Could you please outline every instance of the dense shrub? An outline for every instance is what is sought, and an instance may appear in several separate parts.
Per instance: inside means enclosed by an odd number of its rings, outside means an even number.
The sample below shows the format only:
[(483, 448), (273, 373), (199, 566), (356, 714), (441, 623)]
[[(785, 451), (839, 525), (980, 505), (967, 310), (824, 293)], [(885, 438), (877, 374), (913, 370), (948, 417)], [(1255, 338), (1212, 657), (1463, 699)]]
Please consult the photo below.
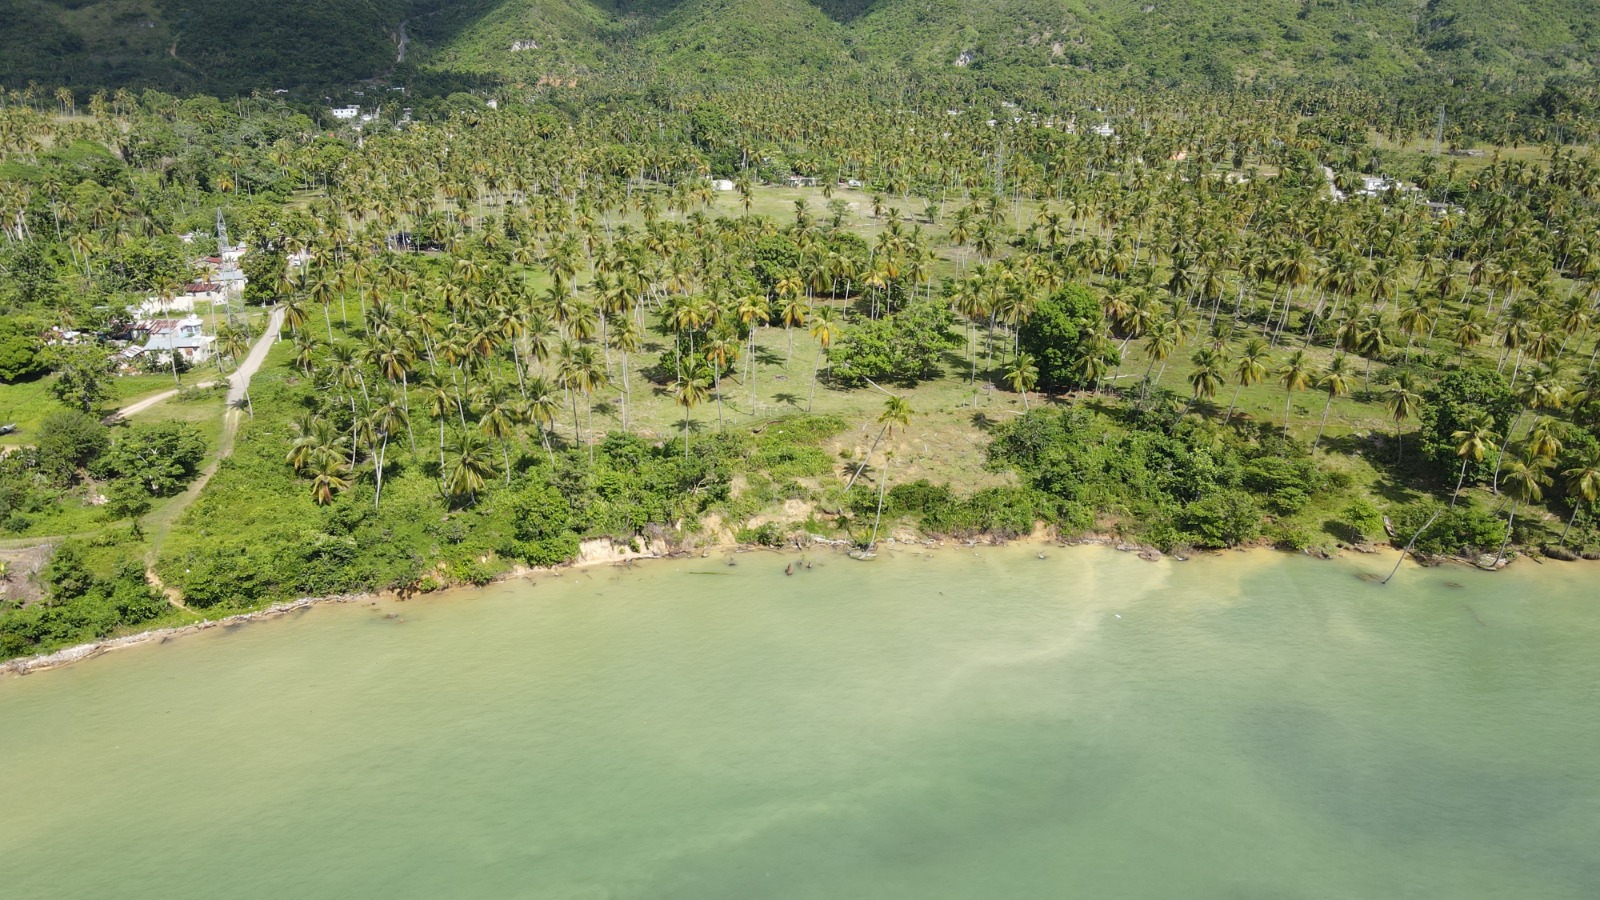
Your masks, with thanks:
[(1468, 500), (1463, 499), (1453, 509), (1433, 500), (1403, 505), (1392, 511), (1391, 516), (1395, 529), (1395, 544), (1402, 546), (1409, 542), (1437, 511), (1440, 516), (1417, 537), (1414, 548), (1418, 553), (1433, 556), (1471, 556), (1494, 552), (1506, 538), (1506, 523)]

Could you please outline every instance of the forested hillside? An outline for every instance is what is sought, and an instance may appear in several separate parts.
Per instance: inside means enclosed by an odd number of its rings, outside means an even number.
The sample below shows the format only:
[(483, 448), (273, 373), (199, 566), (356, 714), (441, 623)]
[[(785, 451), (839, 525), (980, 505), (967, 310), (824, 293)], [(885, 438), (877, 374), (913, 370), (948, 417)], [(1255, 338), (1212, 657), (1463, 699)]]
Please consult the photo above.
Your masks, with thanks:
[[(1259, 2), (1175, 0), (515, 0), (384, 0), (259, 3), (223, 0), (0, 0), (0, 84), (147, 86), (224, 93), (302, 86), (340, 86), (375, 77), (449, 85), (448, 75), (487, 76), (513, 83), (641, 71), (715, 80), (802, 76), (825, 71), (969, 72), (978, 81), (1036, 80), (1043, 73), (1078, 73), (1129, 83), (1159, 82), (1213, 85), (1295, 79), (1429, 90), (1440, 85), (1529, 91), (1549, 80), (1590, 76), (1600, 47), (1600, 25), (1589, 0), (1425, 0), (1263, 0)], [(399, 55), (403, 23), (410, 43), (405, 61)]]

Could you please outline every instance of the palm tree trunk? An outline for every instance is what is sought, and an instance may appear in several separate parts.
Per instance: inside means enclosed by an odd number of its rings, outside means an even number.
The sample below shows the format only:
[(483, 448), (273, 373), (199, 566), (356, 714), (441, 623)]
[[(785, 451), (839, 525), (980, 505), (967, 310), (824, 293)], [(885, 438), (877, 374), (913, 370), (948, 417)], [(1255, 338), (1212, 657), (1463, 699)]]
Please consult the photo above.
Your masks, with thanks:
[(1582, 500), (1575, 506), (1573, 514), (1569, 519), (1564, 528), (1559, 541), (1559, 545), (1564, 547), (1569, 533), (1582, 511)]
[(1500, 448), (1492, 480), (1492, 493), (1499, 495), (1499, 476), (1508, 446), (1525, 410), (1519, 410), (1517, 416), (1507, 431), (1506, 435)]
[(844, 492), (847, 493), (853, 485), (866, 465), (872, 454), (886, 433), (888, 428), (887, 422), (884, 427), (869, 449), (866, 455), (857, 469), (847, 483)]
[(1236, 387), (1236, 390), (1230, 402), (1224, 421), (1225, 425), (1231, 422), (1231, 417), (1236, 405), (1237, 400), (1243, 386), (1242, 380)]
[(1326, 403), (1323, 417), (1322, 417), (1318, 432), (1313, 444), (1313, 449), (1317, 448), (1325, 430), (1326, 423), (1329, 417), (1333, 395), (1330, 393)]
[(1458, 477), (1458, 481), (1453, 492), (1450, 505), (1453, 509), (1459, 498), (1459, 494), (1463, 483), (1466, 469), (1468, 465), (1468, 457), (1463, 457), (1462, 465)]
[[(814, 362), (813, 381), (808, 399), (807, 412), (812, 412), (815, 394), (820, 371), (820, 365), (824, 352), (819, 345), (818, 354)], [(752, 394), (754, 394), (754, 390), (752, 385)]]
[(880, 489), (874, 523), (867, 547), (869, 551), (875, 546), (876, 537), (881, 521), (881, 517), (892, 459), (892, 455), (886, 457), (884, 470), (880, 482)]
[(380, 509), (385, 454), (387, 445), (388, 435), (385, 431), (376, 460), (375, 475), (375, 510)]
[(1493, 566), (1497, 567), (1504, 558), (1504, 553), (1507, 546), (1512, 535), (1517, 507), (1517, 501), (1513, 500), (1508, 521), (1507, 532), (1504, 540), (1498, 551)]

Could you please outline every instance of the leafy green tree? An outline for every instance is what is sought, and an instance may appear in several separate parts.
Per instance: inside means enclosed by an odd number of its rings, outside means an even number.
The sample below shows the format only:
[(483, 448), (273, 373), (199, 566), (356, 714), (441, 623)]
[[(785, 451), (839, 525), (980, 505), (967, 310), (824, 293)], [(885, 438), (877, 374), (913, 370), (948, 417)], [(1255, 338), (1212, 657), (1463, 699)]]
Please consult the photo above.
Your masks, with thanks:
[(0, 383), (10, 384), (28, 380), (45, 373), (48, 369), (39, 339), (19, 322), (9, 319), (0, 319)]
[[(1475, 368), (1448, 371), (1434, 379), (1422, 392), (1422, 401), (1418, 417), (1421, 452), (1442, 483), (1449, 483), (1448, 476), (1455, 473), (1461, 481), (1458, 432), (1472, 429), (1470, 424), (1486, 417), (1488, 426), (1486, 433), (1504, 436), (1519, 408), (1504, 379), (1491, 368)], [(1492, 468), (1490, 455), (1480, 460), (1475, 458), (1465, 471), (1466, 480), (1473, 483), (1489, 480)]]
[(831, 375), (843, 384), (857, 386), (869, 380), (910, 386), (941, 374), (944, 353), (960, 346), (960, 339), (953, 329), (953, 317), (945, 304), (924, 300), (915, 300), (899, 311), (878, 319), (867, 319), (846, 327), (829, 355)]
[(37, 459), (41, 470), (57, 484), (72, 483), (79, 471), (89, 469), (112, 446), (108, 430), (95, 418), (77, 410), (66, 410), (52, 413), (41, 422), (35, 443)]
[(113, 364), (109, 354), (102, 348), (92, 345), (76, 345), (58, 348), (54, 364), (57, 378), (50, 388), (61, 403), (91, 414), (98, 407), (115, 396), (113, 385)]
[(570, 560), (578, 554), (578, 535), (572, 530), (573, 516), (569, 501), (554, 485), (538, 480), (532, 480), (508, 499), (507, 508), (512, 526), (513, 543), (508, 554), (519, 557), (532, 566), (553, 566)]
[[(1099, 335), (1104, 326), (1102, 305), (1083, 285), (1071, 284), (1041, 299), (1018, 333), (1018, 347), (1032, 356), (1039, 370), (1038, 384), (1041, 389), (1053, 393), (1086, 386), (1081, 359), (1099, 350)], [(1113, 346), (1106, 361), (1112, 367), (1120, 363), (1120, 356)]]
[(135, 520), (147, 513), (152, 506), (151, 495), (142, 482), (134, 479), (117, 479), (110, 484), (106, 491), (106, 501), (103, 508), (108, 517), (114, 520), (126, 518)]
[(97, 471), (106, 476), (129, 479), (139, 483), (152, 497), (163, 497), (177, 493), (197, 474), (206, 452), (206, 443), (196, 427), (186, 422), (166, 421), (156, 423), (135, 425), (110, 448), (97, 467)]

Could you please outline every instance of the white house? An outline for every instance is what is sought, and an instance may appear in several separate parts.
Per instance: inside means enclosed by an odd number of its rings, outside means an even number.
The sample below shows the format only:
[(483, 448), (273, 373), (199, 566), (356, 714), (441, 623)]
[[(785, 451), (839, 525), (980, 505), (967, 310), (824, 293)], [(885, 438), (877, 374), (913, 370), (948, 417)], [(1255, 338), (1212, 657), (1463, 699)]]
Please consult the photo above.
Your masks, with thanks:
[(192, 313), (195, 305), (195, 298), (189, 295), (168, 297), (153, 296), (136, 305), (127, 306), (127, 311), (137, 319), (143, 320), (170, 313)]
[(711, 183), (714, 190), (722, 192), (731, 191), (735, 189), (735, 185), (733, 181), (728, 179), (716, 179)]
[(149, 323), (149, 336), (144, 346), (144, 354), (162, 362), (168, 362), (175, 351), (192, 365), (202, 364), (210, 358), (215, 338), (204, 334), (202, 320), (195, 316), (191, 315), (179, 320), (159, 320)]
[(360, 115), (361, 107), (357, 105), (355, 106), (348, 106), (331, 108), (330, 113), (335, 119), (344, 120), (351, 120), (355, 119)]

